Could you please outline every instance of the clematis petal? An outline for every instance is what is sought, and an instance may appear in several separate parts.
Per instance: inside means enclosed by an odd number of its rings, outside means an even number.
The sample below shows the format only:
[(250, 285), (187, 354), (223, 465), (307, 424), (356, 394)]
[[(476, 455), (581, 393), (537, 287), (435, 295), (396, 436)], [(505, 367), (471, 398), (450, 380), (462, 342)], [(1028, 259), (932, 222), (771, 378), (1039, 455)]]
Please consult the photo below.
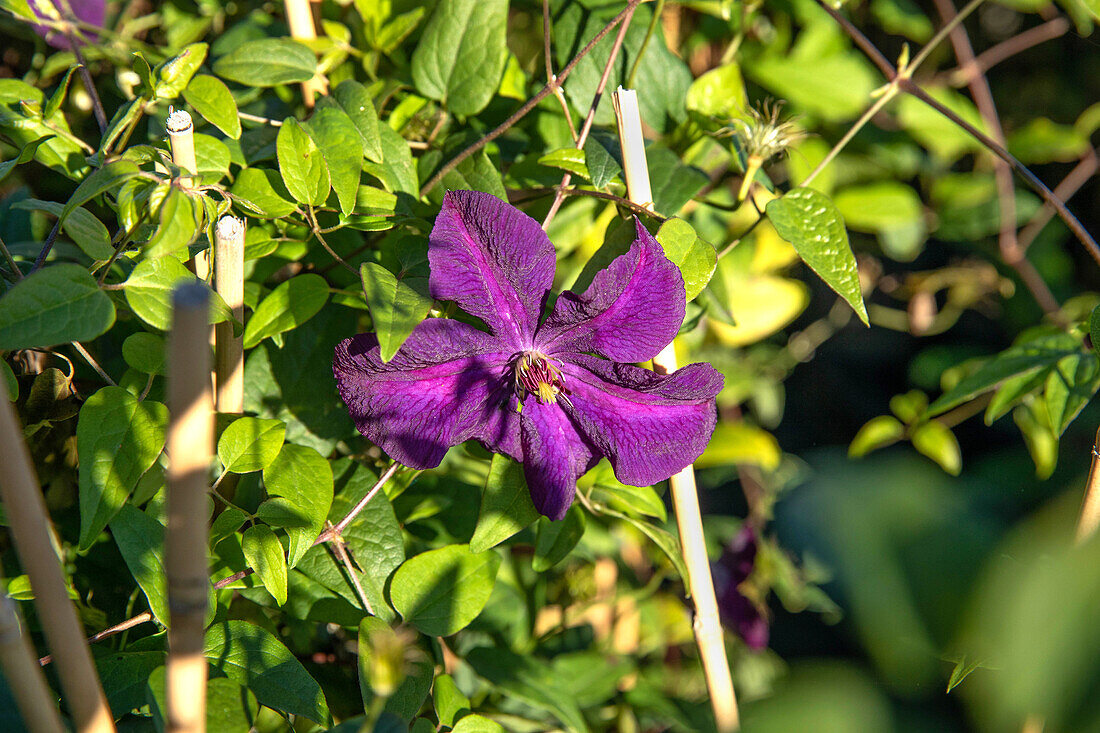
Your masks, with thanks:
[(564, 358), (564, 371), (569, 398), (573, 405), (570, 414), (580, 431), (600, 452), (608, 457), (618, 479), (629, 485), (646, 486), (668, 478), (698, 458), (706, 447), (716, 425), (716, 396), (723, 386), (723, 376), (708, 364), (690, 364), (669, 375), (661, 375), (627, 364), (618, 364), (582, 354), (572, 354)]
[(536, 221), (517, 209), (489, 194), (471, 191), (447, 192), (430, 237), (429, 255), (431, 295), (438, 299), (455, 301), (461, 308), (485, 322), (497, 337), (505, 341), (517, 351), (530, 348), (541, 310), (553, 280), (556, 264), (553, 246)]
[(382, 363), (375, 336), (366, 333), (344, 341), (336, 347), (333, 367), (339, 391), (359, 431), (399, 463), (421, 469), (437, 467), (449, 447), (470, 439), (480, 439), (490, 450), (521, 458), (518, 417), (507, 405), (512, 393), (507, 362), (512, 354), (499, 351), (499, 343), (488, 334), (455, 320), (429, 319), (419, 324), (390, 362)]
[(650, 359), (672, 340), (683, 322), (686, 307), (684, 282), (680, 271), (666, 256), (661, 246), (636, 219), (637, 238), (628, 251), (597, 274), (584, 294), (579, 296), (570, 291), (563, 292), (537, 336), (538, 348), (548, 354), (567, 352), (596, 352), (614, 361), (635, 362)]
[[(55, 0), (45, 0), (52, 4), (61, 18), (68, 20), (74, 20), (95, 26), (104, 26), (106, 10), (105, 0), (68, 0), (67, 4)], [(72, 50), (72, 44), (65, 34), (44, 24), (33, 24), (35, 32), (45, 38), (48, 44), (59, 49)], [(28, 4), (32, 12), (39, 18), (45, 20), (51, 16), (41, 10), (33, 0)], [(93, 43), (98, 39), (97, 35), (88, 31), (82, 31), (84, 38)], [(73, 35), (78, 45), (83, 45), (79, 32), (74, 30)], [(68, 12), (70, 8), (72, 12), (71, 17)]]
[(540, 404), (534, 396), (528, 396), (522, 410), (522, 428), (523, 466), (532, 501), (539, 512), (553, 520), (559, 520), (564, 517), (574, 498), (577, 479), (599, 460), (587, 442), (558, 404)]

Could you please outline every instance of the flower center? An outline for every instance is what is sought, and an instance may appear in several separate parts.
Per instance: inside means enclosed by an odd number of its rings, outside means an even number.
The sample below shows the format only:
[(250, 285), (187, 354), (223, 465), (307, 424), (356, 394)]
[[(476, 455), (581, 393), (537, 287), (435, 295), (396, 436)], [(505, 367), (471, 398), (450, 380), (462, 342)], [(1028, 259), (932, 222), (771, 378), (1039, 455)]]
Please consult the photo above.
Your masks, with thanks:
[(568, 397), (563, 374), (560, 368), (548, 357), (540, 353), (526, 350), (517, 356), (515, 364), (515, 391), (521, 404), (527, 394), (534, 394), (540, 403), (545, 404), (554, 403), (559, 399), (571, 407), (572, 405)]

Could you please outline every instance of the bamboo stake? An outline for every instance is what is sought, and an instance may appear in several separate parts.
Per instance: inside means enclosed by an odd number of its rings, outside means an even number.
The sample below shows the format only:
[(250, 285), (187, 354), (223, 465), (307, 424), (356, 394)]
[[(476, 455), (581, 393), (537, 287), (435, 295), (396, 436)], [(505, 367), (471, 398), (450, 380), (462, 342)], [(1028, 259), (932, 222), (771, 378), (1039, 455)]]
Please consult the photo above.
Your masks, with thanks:
[(168, 344), (168, 400), (170, 415), (166, 449), (171, 458), (168, 469), (168, 518), (165, 559), (170, 617), (168, 636), (166, 730), (173, 733), (202, 733), (205, 728), (205, 696), (207, 664), (203, 651), (203, 637), (209, 579), (207, 555), (207, 506), (208, 474), (212, 458), (214, 425), (211, 393), (209, 343), (210, 338), (208, 289), (197, 282), (178, 286), (173, 295), (173, 322)]
[[(292, 37), (296, 40), (308, 42), (317, 39), (310, 0), (285, 0), (286, 14)], [(321, 75), (315, 74), (313, 78), (301, 83), (304, 102), (307, 108), (312, 109), (315, 103), (315, 94), (327, 95), (327, 82)]]
[[(193, 122), (189, 113), (183, 110), (174, 110), (167, 119), (166, 126), (174, 165), (187, 173), (193, 174), (197, 173), (197, 166), (193, 136), (194, 130)], [(179, 179), (180, 186), (184, 188), (191, 188), (194, 180), (188, 175), (181, 175)]]
[[(717, 603), (707, 555), (693, 467), (689, 465), (669, 480), (691, 595), (696, 611), (693, 626), (718, 731), (725, 733), (739, 730), (739, 713), (720, 622)], [(637, 102), (636, 92), (619, 87), (614, 97), (629, 198), (639, 204), (652, 208), (652, 197)], [(677, 370), (677, 361), (673, 345), (669, 343), (653, 361), (655, 372), (667, 374)]]
[[(194, 143), (194, 126), (190, 114), (183, 110), (175, 110), (169, 115), (166, 124), (174, 165), (186, 172), (193, 174), (197, 173), (197, 164)], [(205, 250), (196, 254), (188, 265), (199, 279), (208, 280), (210, 272), (209, 252)], [(188, 175), (181, 175), (178, 180), (180, 187), (189, 190), (194, 184), (194, 179)]]
[(0, 666), (10, 687), (24, 723), (31, 733), (60, 733), (64, 730), (57, 709), (55, 696), (50, 692), (30, 641), (23, 632), (25, 625), (14, 601), (5, 593), (0, 593)]
[(0, 399), (0, 496), (7, 512), (11, 531), (20, 560), (30, 579), (35, 595), (35, 602), (48, 644), (56, 660), (61, 686), (71, 714), (81, 733), (113, 732), (115, 728), (81, 626), (67, 592), (66, 585), (51, 537), (51, 529), (43, 498), (12, 405), (5, 399)]
[[(244, 316), (243, 294), (244, 240), (244, 222), (232, 216), (222, 216), (215, 228), (215, 284), (217, 292), (227, 304), (236, 320), (243, 322)], [(243, 342), (241, 337), (235, 336), (233, 322), (226, 321), (215, 326), (215, 342), (216, 404), (218, 412), (237, 414), (243, 413)]]

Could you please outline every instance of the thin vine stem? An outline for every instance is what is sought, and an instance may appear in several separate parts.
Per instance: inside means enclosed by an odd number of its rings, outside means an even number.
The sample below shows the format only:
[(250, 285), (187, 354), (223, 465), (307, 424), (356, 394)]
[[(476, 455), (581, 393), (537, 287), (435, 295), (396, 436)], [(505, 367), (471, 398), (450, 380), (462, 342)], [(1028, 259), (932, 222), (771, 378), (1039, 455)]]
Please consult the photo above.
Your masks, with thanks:
[(627, 7), (617, 15), (602, 29), (594, 37), (569, 63), (557, 76), (555, 81), (546, 85), (501, 124), (462, 151), (441, 167), (421, 188), (420, 195), (424, 196), (437, 186), (446, 175), (464, 160), (504, 133), (524, 117), (570, 75), (580, 61), (612, 30), (630, 14), (645, 0), (629, 0)]
[[(594, 122), (594, 118), (603, 95), (612, 69), (621, 47), (633, 16), (634, 8), (629, 8), (628, 13), (622, 22), (617, 33), (594, 94), (593, 99), (579, 134), (576, 138), (575, 148), (579, 150), (583, 149)], [(557, 187), (554, 199), (542, 224), (543, 230), (547, 228), (560, 207), (564, 199), (564, 191), (571, 181), (571, 173), (566, 172), (563, 176), (560, 183)]]
[(932, 97), (909, 78), (900, 77), (894, 67), (864, 34), (825, 0), (815, 0), (834, 19), (856, 44), (893, 84), (897, 84), (903, 91), (915, 97), (935, 110), (979, 141), (984, 146), (1009, 164), (1016, 173), (1022, 177), (1029, 186), (1054, 207), (1058, 214), (1097, 263), (1100, 264), (1100, 247), (1080, 222), (1038, 177), (1000, 145)]

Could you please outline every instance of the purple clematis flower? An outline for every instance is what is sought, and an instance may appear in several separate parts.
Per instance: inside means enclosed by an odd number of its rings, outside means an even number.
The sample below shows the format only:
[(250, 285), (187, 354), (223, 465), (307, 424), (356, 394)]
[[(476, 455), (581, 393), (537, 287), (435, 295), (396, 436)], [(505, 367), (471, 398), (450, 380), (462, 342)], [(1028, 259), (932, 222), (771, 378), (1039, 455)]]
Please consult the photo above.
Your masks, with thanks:
[(769, 638), (769, 624), (766, 617), (752, 600), (745, 596), (739, 589), (740, 584), (749, 578), (754, 568), (758, 543), (755, 531), (746, 523), (725, 548), (721, 557), (712, 567), (719, 611), (723, 623), (737, 633), (751, 649), (760, 650), (767, 646)]
[[(106, 0), (31, 0), (29, 4), (31, 11), (40, 19), (48, 19), (48, 16), (37, 7), (38, 2), (53, 4), (61, 18), (69, 18), (88, 24), (96, 26), (104, 26), (106, 14)], [(72, 45), (67, 37), (62, 33), (44, 24), (33, 24), (35, 31), (45, 39), (49, 45), (59, 49), (72, 50)], [(89, 38), (94, 41), (97, 37), (92, 33)], [(90, 35), (85, 31), (85, 37)]]
[(448, 192), (429, 239), (430, 288), (433, 298), (453, 301), (488, 327), (489, 333), (456, 320), (428, 319), (418, 325), (391, 361), (383, 364), (375, 335), (363, 334), (344, 341), (335, 349), (334, 372), (341, 396), (360, 432), (402, 464), (422, 469), (438, 466), (448, 448), (472, 438), (522, 463), (535, 508), (552, 519), (562, 519), (574, 498), (577, 478), (607, 456), (620, 482), (641, 487), (662, 481), (694, 461), (703, 451), (717, 422), (715, 399), (724, 379), (710, 364), (691, 364), (665, 377), (630, 364), (651, 359), (675, 337), (685, 314), (684, 281), (650, 233), (637, 223), (637, 238), (629, 250), (597, 275), (583, 295), (564, 291), (543, 323), (539, 322), (555, 274), (555, 250), (537, 221), (490, 194), (468, 191)]

